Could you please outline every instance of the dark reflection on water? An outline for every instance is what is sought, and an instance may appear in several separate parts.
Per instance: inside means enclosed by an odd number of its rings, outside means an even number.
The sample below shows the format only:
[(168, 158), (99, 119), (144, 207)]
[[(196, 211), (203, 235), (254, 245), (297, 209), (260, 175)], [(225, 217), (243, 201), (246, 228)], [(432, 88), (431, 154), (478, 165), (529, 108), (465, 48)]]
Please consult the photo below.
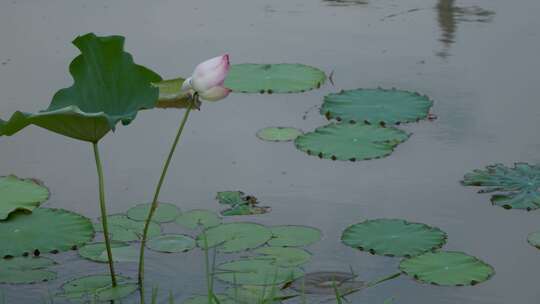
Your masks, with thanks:
[(347, 6), (364, 5), (369, 4), (369, 0), (323, 0), (323, 2), (327, 4), (329, 6)]
[(451, 46), (455, 41), (458, 22), (476, 22), (487, 23), (492, 21), (495, 14), (495, 12), (477, 6), (461, 7), (455, 5), (455, 0), (439, 0), (436, 9), (438, 13), (438, 21), (441, 31), (441, 36), (439, 40), (443, 43), (443, 49), (436, 54), (443, 58), (448, 57)]

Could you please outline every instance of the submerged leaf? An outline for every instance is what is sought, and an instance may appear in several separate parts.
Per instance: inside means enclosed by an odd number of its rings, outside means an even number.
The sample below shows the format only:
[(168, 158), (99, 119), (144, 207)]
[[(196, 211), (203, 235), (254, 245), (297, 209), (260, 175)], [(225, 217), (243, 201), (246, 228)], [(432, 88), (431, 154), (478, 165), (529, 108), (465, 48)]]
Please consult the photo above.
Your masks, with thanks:
[(17, 284), (24, 284), (48, 281), (52, 280), (56, 278), (56, 273), (45, 269), (56, 264), (53, 260), (41, 257), (16, 257), (9, 259), (0, 259), (0, 283)]
[(131, 55), (123, 51), (124, 43), (124, 38), (120, 36), (99, 37), (91, 33), (76, 38), (73, 43), (82, 53), (70, 63), (70, 72), (75, 80), (73, 86), (58, 91), (47, 109), (36, 114), (20, 112), (15, 112), (9, 121), (0, 121), (0, 135), (12, 135), (29, 125), (33, 124), (59, 134), (88, 142), (97, 142), (111, 130), (115, 129), (116, 124), (120, 121), (125, 125), (129, 124), (135, 117), (139, 110), (153, 108), (158, 98), (158, 89), (151, 86), (151, 82), (157, 82), (161, 80), (160, 76), (146, 68), (134, 63)]
[(92, 301), (96, 300), (101, 302), (106, 301), (118, 300), (127, 296), (138, 289), (137, 284), (131, 282), (130, 278), (122, 276), (116, 276), (118, 284), (117, 287), (112, 287), (111, 282), (111, 277), (108, 275), (92, 275), (90, 276), (82, 277), (66, 282), (61, 286), (62, 292), (56, 295), (72, 300)]
[(195, 240), (188, 236), (179, 234), (164, 234), (150, 239), (147, 243), (147, 247), (152, 250), (160, 252), (173, 253), (185, 252), (189, 251), (194, 248), (196, 244)]
[(298, 137), (299, 135), (304, 134), (300, 130), (295, 128), (289, 127), (270, 127), (259, 130), (256, 135), (259, 139), (267, 141), (273, 141), (277, 142), (288, 141), (292, 141)]
[(233, 223), (222, 224), (208, 229), (197, 237), (197, 246), (201, 248), (205, 248), (205, 238), (209, 249), (210, 248), (216, 247), (219, 252), (227, 253), (238, 252), (259, 247), (265, 243), (271, 238), (272, 234), (270, 230), (264, 226), (259, 224), (244, 222), (237, 222)]
[(299, 268), (280, 267), (274, 264), (270, 261), (254, 259), (242, 259), (237, 261), (227, 262), (217, 266), (216, 274), (216, 278), (225, 282), (233, 284), (248, 285), (259, 285), (263, 286), (280, 285), (294, 280), (302, 276), (304, 272)]
[(201, 209), (197, 210), (191, 210), (183, 213), (176, 219), (176, 223), (180, 225), (189, 229), (195, 229), (199, 226), (206, 228), (208, 228), (219, 225), (221, 221), (220, 217), (213, 212), (206, 210)]
[(21, 179), (11, 174), (10, 176), (0, 177), (0, 220), (5, 220), (8, 216), (11, 213), (18, 210), (31, 211), (49, 198), (49, 190), (45, 187), (34, 180), (30, 179)]
[(355, 280), (356, 276), (350, 273), (340, 272), (323, 271), (319, 272), (308, 273), (303, 277), (296, 280), (291, 284), (291, 288), (301, 293), (323, 295), (335, 295), (335, 288), (341, 296), (357, 290), (367, 287), (365, 282)]
[[(157, 208), (153, 214), (152, 221), (159, 223), (164, 223), (174, 221), (178, 217), (180, 213), (180, 209), (176, 205), (168, 203), (159, 203)], [(138, 221), (145, 221), (149, 214), (151, 207), (151, 203), (146, 204), (140, 204), (135, 206), (131, 208), (127, 211), (127, 217), (133, 220)]]

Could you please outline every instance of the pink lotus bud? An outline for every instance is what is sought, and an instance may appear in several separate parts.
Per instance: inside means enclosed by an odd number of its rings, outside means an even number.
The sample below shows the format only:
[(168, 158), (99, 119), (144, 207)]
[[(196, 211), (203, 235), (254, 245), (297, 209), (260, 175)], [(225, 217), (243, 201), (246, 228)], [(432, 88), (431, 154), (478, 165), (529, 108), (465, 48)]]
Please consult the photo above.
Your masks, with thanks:
[(231, 91), (231, 90), (222, 86), (216, 86), (212, 88), (203, 92), (199, 93), (200, 98), (207, 101), (217, 101), (222, 99), (228, 96)]
[[(227, 96), (228, 91), (226, 95), (224, 88), (215, 91), (211, 93), (204, 93), (207, 91), (215, 87), (222, 87), (230, 66), (228, 53), (208, 60), (201, 63), (196, 67), (189, 83), (190, 87), (198, 93), (204, 100), (204, 96), (217, 96), (222, 95)], [(221, 92), (218, 94), (215, 92)], [(187, 84), (185, 84), (187, 89)]]

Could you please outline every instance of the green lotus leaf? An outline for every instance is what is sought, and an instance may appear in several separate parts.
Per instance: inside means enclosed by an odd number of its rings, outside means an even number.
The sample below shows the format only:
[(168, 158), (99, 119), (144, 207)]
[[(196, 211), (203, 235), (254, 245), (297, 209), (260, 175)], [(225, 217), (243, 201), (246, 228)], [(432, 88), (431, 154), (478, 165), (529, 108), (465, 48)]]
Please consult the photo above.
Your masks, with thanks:
[(159, 89), (159, 96), (158, 100), (156, 104), (156, 108), (187, 108), (190, 102), (189, 96), (186, 92), (182, 92), (181, 87), (185, 80), (185, 79), (180, 77), (173, 79), (161, 81), (151, 84)]
[(221, 211), (221, 215), (226, 216), (234, 216), (255, 215), (264, 214), (270, 212), (271, 208), (267, 206), (255, 206), (247, 204), (243, 205), (236, 205), (228, 209)]
[(253, 258), (263, 260), (269, 260), (274, 264), (281, 267), (290, 267), (299, 266), (304, 264), (310, 261), (311, 257), (310, 253), (303, 249), (296, 248), (278, 247), (262, 247), (253, 251), (254, 253), (259, 255), (261, 255)]
[(31, 211), (49, 198), (49, 190), (45, 187), (36, 181), (31, 179), (21, 179), (13, 175), (0, 177), (0, 220), (5, 220), (8, 216), (11, 213), (18, 210)]
[(304, 226), (285, 225), (283, 226), (279, 226), (271, 227), (272, 237), (268, 242), (269, 246), (284, 247), (298, 247), (307, 246), (314, 243), (319, 241), (322, 235), (320, 230), (312, 227)]
[(368, 251), (373, 254), (380, 255), (406, 257), (413, 256), (442, 247), (446, 242), (446, 233), (437, 228), (419, 223), (413, 223), (398, 219), (376, 219), (374, 220), (368, 220), (348, 227), (343, 233), (341, 239), (345, 245), (364, 251)]
[(16, 257), (9, 259), (0, 259), (0, 283), (17, 284), (24, 284), (48, 281), (52, 280), (56, 278), (56, 273), (45, 269), (56, 264), (53, 260), (41, 257)]
[(118, 284), (116, 287), (112, 287), (111, 280), (109, 275), (93, 275), (74, 279), (63, 284), (61, 288), (62, 290), (57, 296), (73, 300), (89, 301), (93, 304), (95, 300), (102, 302), (118, 300), (127, 296), (138, 289), (137, 284), (133, 283), (129, 277), (119, 276), (116, 277)]
[(495, 205), (500, 206), (506, 209), (517, 209), (532, 210), (540, 208), (540, 165), (532, 165), (525, 163), (516, 163), (513, 168), (500, 164), (487, 166), (485, 170), (478, 169), (465, 175), (462, 185), (471, 186), (484, 187), (479, 193), (487, 193), (498, 192), (501, 194), (496, 194), (491, 197), (491, 202)]
[(303, 134), (301, 130), (295, 128), (289, 127), (270, 127), (259, 130), (256, 135), (259, 139), (267, 141), (273, 141), (277, 142), (288, 141), (292, 141), (302, 134)]
[(191, 210), (183, 213), (176, 219), (176, 223), (180, 225), (189, 229), (195, 229), (200, 226), (205, 227), (203, 228), (208, 228), (219, 225), (221, 221), (220, 217), (213, 212), (208, 210), (198, 209), (200, 210), (194, 209), (196, 210)]
[(230, 298), (235, 300), (237, 304), (251, 304), (255, 303), (268, 304), (275, 304), (282, 303), (281, 301), (291, 298), (296, 297), (296, 295), (288, 295), (284, 294), (282, 290), (277, 286), (270, 286), (243, 285), (232, 287), (227, 289), (226, 293)]
[[(139, 253), (138, 248), (131, 246), (127, 243), (119, 242), (113, 241), (115, 242), (111, 242), (111, 250), (114, 262), (136, 262), (138, 259), (138, 255)], [(105, 243), (97, 243), (87, 244), (79, 248), (78, 252), (80, 256), (84, 258), (92, 261), (106, 263), (108, 260), (108, 256), (106, 250)]]
[(148, 241), (146, 246), (150, 249), (156, 251), (160, 252), (173, 253), (186, 252), (192, 250), (196, 245), (195, 240), (188, 236), (179, 234), (165, 234), (153, 238)]
[[(176, 205), (168, 203), (159, 203), (158, 207), (155, 211), (153, 216), (152, 221), (159, 223), (163, 223), (170, 222), (174, 221), (180, 214), (180, 209)], [(145, 221), (149, 215), (151, 204), (149, 203), (147, 204), (140, 204), (135, 206), (131, 208), (127, 211), (127, 217), (133, 220), (138, 221)]]
[[(108, 230), (112, 240), (123, 242), (127, 242), (134, 241), (141, 239), (143, 232), (145, 223), (143, 222), (133, 220), (122, 214), (115, 215), (111, 215), (107, 217), (108, 221), (109, 228)], [(156, 222), (151, 222), (149, 226), (148, 233), (148, 237), (150, 238), (161, 234), (161, 228)], [(94, 225), (96, 231), (102, 232), (102, 223), (99, 222)]]
[(296, 138), (295, 144), (298, 149), (305, 152), (310, 155), (318, 156), (320, 158), (336, 160), (366, 160), (385, 157), (391, 154), (396, 146), (408, 139), (409, 134), (404, 131), (390, 127), (383, 127), (375, 125), (368, 125), (347, 123), (331, 124), (318, 128), (314, 131), (300, 136)]
[(244, 204), (246, 203), (245, 195), (244, 192), (240, 191), (220, 191), (222, 192), (218, 192), (216, 198), (219, 202), (221, 204), (231, 205)]
[(355, 280), (356, 276), (353, 274), (344, 272), (326, 271), (308, 273), (303, 277), (296, 280), (291, 284), (291, 288), (296, 291), (306, 294), (329, 295), (334, 296), (336, 288), (341, 296), (361, 289), (367, 287), (366, 282)]
[(485, 281), (491, 277), (494, 273), (494, 269), (489, 265), (475, 257), (466, 254), (461, 252), (441, 251), (437, 252), (430, 252), (407, 259), (402, 260), (399, 267), (401, 271), (421, 282), (444, 286), (452, 286), (475, 285)]
[(300, 277), (303, 276), (303, 271), (299, 268), (294, 268), (282, 267), (275, 265), (272, 261), (253, 259), (242, 259), (230, 262), (227, 262), (217, 266), (216, 274), (216, 278), (222, 281), (229, 283), (243, 285), (255, 285), (264, 286), (279, 285), (291, 282)]
[(66, 251), (82, 245), (91, 240), (94, 236), (94, 231), (90, 220), (82, 216), (75, 213), (60, 209), (37, 208), (30, 214), (16, 212), (11, 214), (8, 221), (0, 221), (0, 257), (13, 256), (19, 256), (27, 254), (39, 255), (40, 253), (57, 252)]
[[(185, 304), (209, 304), (207, 295), (197, 295), (199, 296), (194, 296), (181, 303)], [(218, 302), (214, 299), (213, 299), (211, 304), (239, 304), (233, 300), (226, 295), (224, 294), (214, 294), (217, 299), (218, 297)]]
[(530, 245), (535, 247), (538, 249), (540, 249), (540, 231), (535, 231), (537, 232), (533, 232), (528, 235), (527, 240)]
[(316, 68), (301, 64), (240, 64), (232, 65), (224, 84), (228, 88), (235, 92), (248, 93), (289, 93), (302, 92), (321, 87), (326, 80), (326, 76), (324, 72)]
[(336, 119), (339, 121), (365, 122), (371, 124), (395, 124), (412, 122), (427, 118), (433, 102), (426, 96), (406, 91), (398, 90), (372, 89), (354, 89), (330, 94), (324, 97), (324, 102), (320, 110), (321, 114), (326, 116), (329, 119)]
[(89, 142), (97, 142), (111, 130), (115, 129), (116, 124), (120, 121), (125, 125), (129, 124), (135, 118), (138, 110), (153, 108), (158, 100), (158, 89), (152, 86), (151, 83), (161, 81), (160, 76), (146, 68), (134, 63), (131, 55), (123, 51), (124, 43), (124, 38), (120, 36), (99, 37), (90, 33), (76, 38), (73, 43), (82, 53), (71, 62), (69, 70), (75, 80), (73, 86), (58, 91), (47, 109), (36, 114), (17, 112), (7, 121), (0, 120), (0, 135), (12, 135), (29, 125), (35, 125), (65, 136)]
[(232, 223), (223, 224), (208, 229), (197, 237), (197, 246), (201, 248), (205, 248), (205, 237), (208, 248), (216, 247), (219, 252), (227, 253), (238, 252), (259, 247), (265, 243), (271, 238), (272, 234), (270, 230), (264, 226), (259, 224), (244, 222), (236, 222)]

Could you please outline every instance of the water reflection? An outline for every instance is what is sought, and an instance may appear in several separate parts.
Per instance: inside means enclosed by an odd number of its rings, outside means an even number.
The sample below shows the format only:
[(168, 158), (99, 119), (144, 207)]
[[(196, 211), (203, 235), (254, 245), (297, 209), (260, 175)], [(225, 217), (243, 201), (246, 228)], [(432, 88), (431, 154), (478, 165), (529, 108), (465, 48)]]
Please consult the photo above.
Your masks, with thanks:
[(476, 6), (466, 7), (460, 7), (455, 5), (455, 0), (439, 0), (436, 9), (438, 13), (438, 21), (441, 32), (441, 36), (439, 40), (443, 43), (443, 49), (436, 54), (443, 58), (448, 57), (451, 46), (455, 41), (457, 26), (458, 22), (476, 22), (487, 23), (492, 21), (495, 14), (495, 12)]
[(348, 6), (361, 5), (365, 5), (369, 3), (369, 0), (323, 0), (323, 2), (327, 4), (329, 6)]

